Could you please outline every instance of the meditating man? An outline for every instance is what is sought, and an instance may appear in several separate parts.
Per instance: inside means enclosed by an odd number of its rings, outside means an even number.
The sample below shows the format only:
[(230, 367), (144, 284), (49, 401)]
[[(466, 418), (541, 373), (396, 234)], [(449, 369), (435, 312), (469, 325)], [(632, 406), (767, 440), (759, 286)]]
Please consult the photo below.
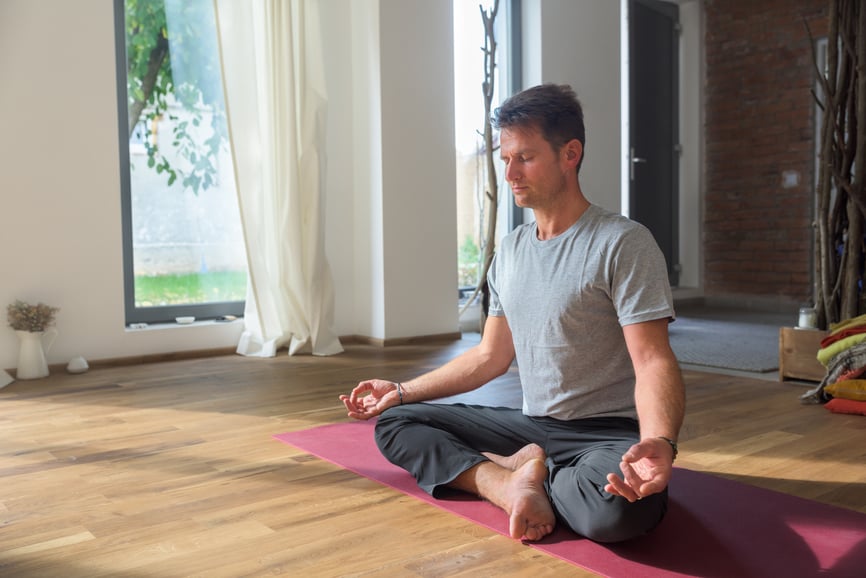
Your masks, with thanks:
[[(513, 95), (494, 112), (493, 124), (500, 130), (501, 156), (517, 206), (533, 208), (535, 222), (518, 227), (502, 240), (489, 274), (490, 298), (489, 314), (480, 343), (437, 369), (403, 383), (380, 379), (363, 380), (347, 395), (339, 396), (353, 419), (378, 417), (375, 439), (386, 459), (412, 473), (421, 488), (436, 497), (449, 488), (477, 494), (504, 510), (509, 517), (509, 533), (514, 539), (540, 540), (562, 522), (580, 535), (601, 542), (619, 542), (648, 532), (662, 520), (667, 507), (667, 488), (677, 450), (676, 439), (684, 416), (684, 389), (677, 361), (669, 345), (668, 325), (674, 314), (664, 258), (649, 231), (641, 225), (589, 203), (578, 182), (585, 141), (582, 107), (571, 87), (546, 84)], [(506, 372), (516, 357), (523, 393), (523, 409), (456, 404), (418, 403), (473, 390)]]

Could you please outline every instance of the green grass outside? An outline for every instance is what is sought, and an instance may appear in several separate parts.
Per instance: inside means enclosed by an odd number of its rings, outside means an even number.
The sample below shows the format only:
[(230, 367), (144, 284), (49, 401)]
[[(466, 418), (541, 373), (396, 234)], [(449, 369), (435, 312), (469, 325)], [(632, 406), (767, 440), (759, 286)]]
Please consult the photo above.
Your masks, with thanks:
[(155, 276), (135, 276), (135, 306), (140, 307), (234, 301), (242, 301), (246, 299), (247, 277), (246, 271), (219, 271), (203, 273), (175, 274)]

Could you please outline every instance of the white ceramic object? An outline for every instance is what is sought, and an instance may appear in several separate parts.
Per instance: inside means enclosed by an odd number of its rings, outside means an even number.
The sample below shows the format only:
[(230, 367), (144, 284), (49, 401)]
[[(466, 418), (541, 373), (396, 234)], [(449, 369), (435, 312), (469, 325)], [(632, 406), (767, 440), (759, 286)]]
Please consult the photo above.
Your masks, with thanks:
[(77, 356), (70, 360), (67, 366), (67, 371), (72, 374), (79, 374), (88, 371), (89, 365), (87, 361), (81, 356)]
[(15, 332), (20, 342), (18, 365), (16, 369), (16, 377), (20, 380), (41, 378), (50, 375), (45, 354), (51, 347), (58, 332), (53, 328), (43, 332), (32, 332), (19, 330)]
[(180, 317), (176, 317), (175, 319), (178, 324), (191, 324), (195, 321), (195, 317), (193, 316), (184, 316)]

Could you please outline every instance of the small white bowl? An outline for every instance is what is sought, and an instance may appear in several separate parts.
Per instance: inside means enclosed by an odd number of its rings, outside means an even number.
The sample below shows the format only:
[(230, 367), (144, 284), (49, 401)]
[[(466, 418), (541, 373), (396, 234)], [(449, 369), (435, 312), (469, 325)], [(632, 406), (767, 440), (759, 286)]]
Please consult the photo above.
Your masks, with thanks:
[(78, 356), (71, 359), (67, 366), (67, 371), (72, 374), (77, 374), (86, 372), (90, 368), (88, 363), (82, 356)]
[(196, 317), (192, 316), (182, 316), (180, 317), (176, 317), (175, 319), (177, 324), (190, 324), (194, 323)]

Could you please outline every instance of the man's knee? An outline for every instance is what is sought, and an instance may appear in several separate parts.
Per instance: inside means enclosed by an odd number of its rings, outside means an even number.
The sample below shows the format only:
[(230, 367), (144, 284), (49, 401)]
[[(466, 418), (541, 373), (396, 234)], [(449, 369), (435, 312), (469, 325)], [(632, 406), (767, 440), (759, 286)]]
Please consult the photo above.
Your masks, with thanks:
[(625, 541), (645, 534), (657, 526), (664, 517), (667, 507), (667, 491), (647, 497), (632, 503), (621, 497), (613, 495), (605, 491), (606, 473), (591, 467), (579, 467), (560, 471), (550, 483), (550, 497), (559, 518), (575, 532), (591, 540), (604, 543), (611, 543)]
[(383, 413), (378, 416), (374, 431), (374, 438), (377, 445), (381, 452), (387, 457), (389, 456), (389, 450), (395, 437), (402, 427), (413, 421), (413, 412), (411, 406), (396, 406), (386, 409)]
[(660, 523), (664, 516), (667, 508), (667, 497), (666, 493), (646, 497), (639, 501), (630, 503), (622, 497), (614, 497), (608, 502), (606, 507), (599, 508), (595, 515), (588, 518), (580, 523), (580, 529), (576, 531), (587, 538), (600, 543), (613, 543), (626, 541), (646, 534), (652, 530)]

